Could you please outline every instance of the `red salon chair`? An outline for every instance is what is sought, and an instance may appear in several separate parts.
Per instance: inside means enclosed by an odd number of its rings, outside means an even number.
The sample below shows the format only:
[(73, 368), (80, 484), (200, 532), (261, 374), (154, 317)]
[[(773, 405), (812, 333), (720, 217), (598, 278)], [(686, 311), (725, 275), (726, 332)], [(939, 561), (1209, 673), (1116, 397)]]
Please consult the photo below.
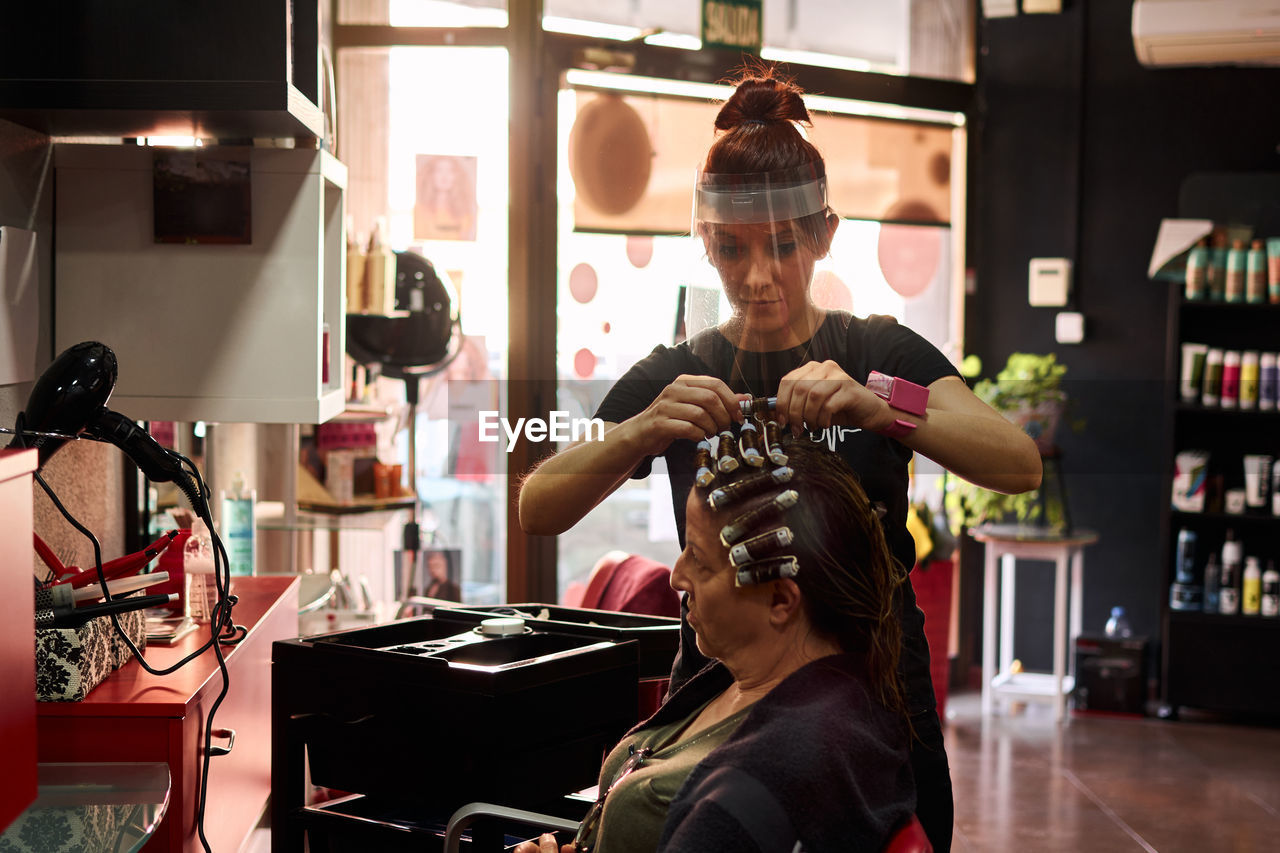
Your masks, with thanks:
[[(670, 585), (670, 567), (641, 555), (616, 550), (608, 552), (597, 561), (582, 592), (571, 588), (565, 592), (563, 603), (567, 606), (676, 618), (680, 617), (680, 596)], [(661, 704), (669, 686), (669, 679), (641, 679), (639, 718), (644, 719), (651, 715)]]
[[(444, 843), (444, 853), (458, 853), (462, 833), (480, 818), (496, 818), (526, 826), (538, 827), (543, 831), (559, 831), (576, 832), (578, 822), (533, 812), (478, 802), (469, 804), (457, 810), (451, 818), (447, 827)], [(933, 849), (917, 817), (913, 815), (909, 821), (896, 831), (881, 853), (933, 853)]]
[(566, 605), (595, 609), (657, 616), (680, 617), (680, 598), (669, 585), (670, 569), (666, 565), (646, 557), (621, 551), (610, 551), (596, 562), (580, 600), (571, 600), (571, 594), (566, 592)]

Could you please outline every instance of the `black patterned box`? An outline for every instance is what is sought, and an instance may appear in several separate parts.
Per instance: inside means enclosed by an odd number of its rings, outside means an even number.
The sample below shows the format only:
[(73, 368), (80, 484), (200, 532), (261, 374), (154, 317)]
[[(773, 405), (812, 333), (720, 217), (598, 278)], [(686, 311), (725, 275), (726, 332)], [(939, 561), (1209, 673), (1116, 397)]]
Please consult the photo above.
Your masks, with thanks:
[[(127, 646), (116, 634), (109, 617), (98, 617), (77, 628), (44, 628), (36, 630), (36, 696), (38, 701), (80, 701), (112, 671), (128, 662), (132, 656)], [(145, 618), (143, 610), (118, 615), (121, 626), (141, 651), (145, 646)]]

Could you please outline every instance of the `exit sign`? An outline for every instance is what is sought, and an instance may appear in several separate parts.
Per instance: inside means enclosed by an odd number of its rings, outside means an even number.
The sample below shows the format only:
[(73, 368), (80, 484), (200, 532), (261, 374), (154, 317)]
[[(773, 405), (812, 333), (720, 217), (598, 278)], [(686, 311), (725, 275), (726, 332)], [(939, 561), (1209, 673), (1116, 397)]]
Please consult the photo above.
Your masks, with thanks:
[(705, 0), (702, 4), (702, 45), (708, 48), (724, 48), (759, 53), (762, 45), (762, 0)]

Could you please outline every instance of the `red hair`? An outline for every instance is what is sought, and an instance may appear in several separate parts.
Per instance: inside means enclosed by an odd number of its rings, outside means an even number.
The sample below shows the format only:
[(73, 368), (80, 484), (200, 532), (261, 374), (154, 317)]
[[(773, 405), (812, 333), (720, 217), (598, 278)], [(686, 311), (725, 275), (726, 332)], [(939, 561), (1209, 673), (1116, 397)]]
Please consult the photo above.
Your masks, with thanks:
[(811, 126), (811, 119), (802, 97), (804, 91), (791, 80), (779, 76), (770, 65), (744, 71), (736, 81), (736, 89), (717, 114), (714, 126), (720, 134), (707, 153), (704, 170), (713, 173), (741, 173), (770, 172), (814, 163), (818, 175), (826, 175), (822, 155), (799, 131), (797, 124)]
[[(798, 125), (812, 126), (808, 110), (803, 100), (803, 90), (790, 79), (779, 75), (772, 65), (760, 63), (742, 70), (735, 81), (736, 89), (719, 111), (715, 120), (717, 138), (708, 151), (702, 170), (707, 173), (722, 174), (770, 173), (809, 165), (814, 177), (825, 177), (825, 163), (818, 149), (803, 136)], [(811, 249), (823, 256), (830, 249), (830, 232), (827, 220), (829, 209), (796, 220), (799, 232)]]

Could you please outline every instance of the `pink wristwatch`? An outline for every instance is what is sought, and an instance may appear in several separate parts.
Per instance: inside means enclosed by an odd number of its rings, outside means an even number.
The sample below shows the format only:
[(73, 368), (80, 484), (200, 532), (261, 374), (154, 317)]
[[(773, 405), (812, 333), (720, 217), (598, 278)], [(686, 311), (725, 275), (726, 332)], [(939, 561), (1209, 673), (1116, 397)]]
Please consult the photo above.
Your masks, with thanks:
[[(898, 377), (893, 377), (873, 370), (868, 377), (865, 386), (878, 396), (887, 401), (891, 408), (921, 417), (926, 416), (929, 392), (927, 388)], [(877, 432), (889, 438), (898, 439), (911, 433), (918, 426), (914, 423), (903, 419), (895, 419), (894, 424)]]

